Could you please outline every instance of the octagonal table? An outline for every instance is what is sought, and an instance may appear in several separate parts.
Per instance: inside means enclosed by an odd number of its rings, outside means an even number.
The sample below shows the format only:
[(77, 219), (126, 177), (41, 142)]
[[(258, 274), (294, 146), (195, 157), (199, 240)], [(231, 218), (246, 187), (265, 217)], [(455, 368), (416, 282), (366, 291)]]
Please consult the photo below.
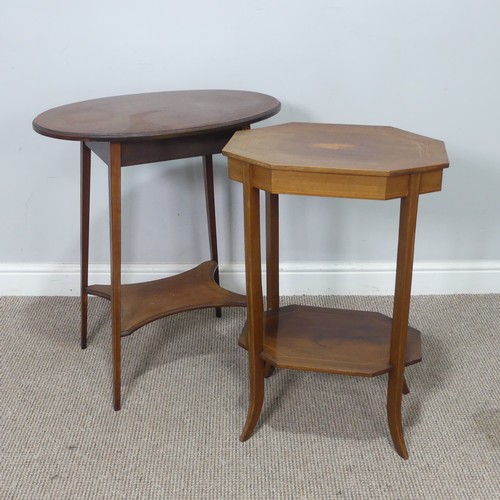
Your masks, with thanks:
[[(387, 412), (391, 436), (397, 451), (404, 458), (408, 458), (401, 417), (402, 394), (409, 392), (404, 376), (405, 367), (421, 360), (420, 332), (408, 326), (415, 233), (419, 195), (441, 190), (443, 169), (449, 165), (443, 142), (389, 127), (300, 123), (291, 123), (236, 133), (223, 150), (229, 161), (229, 178), (243, 183), (244, 199), (245, 251), (248, 318), (240, 338), (240, 345), (249, 350), (250, 396), (249, 409), (241, 440), (245, 440), (251, 435), (261, 412), (264, 396), (264, 379), (274, 367), (370, 377), (388, 373)], [(279, 308), (278, 194), (306, 195), (380, 200), (401, 199), (395, 294), (393, 318), (374, 312), (341, 310), (295, 305)], [(263, 311), (261, 268), (259, 190), (266, 191), (266, 233), (267, 311)]]

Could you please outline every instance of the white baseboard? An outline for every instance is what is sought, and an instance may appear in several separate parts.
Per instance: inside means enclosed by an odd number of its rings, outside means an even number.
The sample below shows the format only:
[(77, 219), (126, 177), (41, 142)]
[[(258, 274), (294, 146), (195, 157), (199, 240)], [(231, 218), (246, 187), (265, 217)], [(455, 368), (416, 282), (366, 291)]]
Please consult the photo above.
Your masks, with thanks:
[[(280, 263), (280, 295), (392, 295), (394, 290), (395, 265), (385, 263), (334, 263), (303, 262), (301, 263)], [(412, 293), (416, 295), (429, 294), (463, 294), (500, 293), (500, 261), (461, 261), (449, 262), (415, 263), (413, 277)], [(17, 263), (2, 263), (0, 267), (0, 295), (9, 296), (48, 296), (53, 295), (73, 296), (79, 294), (79, 264)], [(123, 266), (122, 279), (124, 283), (137, 282), (157, 279), (174, 275), (194, 267), (196, 264), (136, 264)], [(244, 268), (243, 264), (226, 264), (222, 263), (220, 267), (221, 283), (227, 288), (240, 293), (244, 293), (245, 287)], [(89, 283), (109, 283), (109, 265), (90, 265)]]

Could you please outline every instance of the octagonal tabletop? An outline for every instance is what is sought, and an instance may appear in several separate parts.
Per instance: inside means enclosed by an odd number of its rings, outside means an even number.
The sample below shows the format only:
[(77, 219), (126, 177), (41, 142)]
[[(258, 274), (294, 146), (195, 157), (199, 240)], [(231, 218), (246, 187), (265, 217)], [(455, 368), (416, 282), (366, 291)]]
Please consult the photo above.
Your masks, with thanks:
[[(230, 178), (243, 182), (244, 165), (252, 165), (257, 173), (255, 177), (258, 187), (272, 192), (381, 199), (395, 198), (405, 195), (408, 174), (422, 172), (421, 192), (438, 191), (441, 186), (442, 170), (449, 165), (444, 142), (391, 127), (381, 126), (347, 125), (308, 123), (289, 123), (279, 125), (237, 132), (222, 151), (229, 158)], [(337, 189), (342, 184), (342, 189)]]
[(406, 172), (440, 169), (449, 166), (444, 142), (391, 127), (381, 126), (347, 125), (304, 123), (289, 123), (246, 131), (237, 132), (223, 150), (224, 155), (265, 167), (292, 170), (322, 171), (334, 169), (349, 173), (389, 176)]

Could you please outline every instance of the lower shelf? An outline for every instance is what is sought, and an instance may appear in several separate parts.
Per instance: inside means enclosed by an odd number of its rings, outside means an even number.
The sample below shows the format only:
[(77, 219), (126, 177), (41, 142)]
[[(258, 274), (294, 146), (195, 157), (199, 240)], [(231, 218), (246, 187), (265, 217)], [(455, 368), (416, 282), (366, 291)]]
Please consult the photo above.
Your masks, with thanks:
[[(264, 346), (261, 358), (275, 367), (371, 377), (389, 372), (391, 368), (389, 357), (392, 319), (379, 313), (360, 311), (342, 310), (305, 306), (294, 305), (284, 307), (277, 311), (266, 311), (264, 317)], [(405, 365), (410, 365), (421, 361), (421, 349), (420, 332), (409, 326), (408, 333)], [(247, 326), (245, 324), (239, 343), (241, 347), (248, 349)]]
[[(246, 297), (221, 288), (213, 279), (214, 273), (217, 268), (217, 263), (213, 261), (207, 261), (193, 269), (175, 276), (149, 282), (121, 285), (121, 303), (122, 307), (121, 322), (121, 336), (127, 336), (137, 329), (153, 321), (163, 317), (185, 311), (213, 307), (246, 306)], [(89, 294), (111, 300), (111, 285), (92, 285), (86, 289)]]

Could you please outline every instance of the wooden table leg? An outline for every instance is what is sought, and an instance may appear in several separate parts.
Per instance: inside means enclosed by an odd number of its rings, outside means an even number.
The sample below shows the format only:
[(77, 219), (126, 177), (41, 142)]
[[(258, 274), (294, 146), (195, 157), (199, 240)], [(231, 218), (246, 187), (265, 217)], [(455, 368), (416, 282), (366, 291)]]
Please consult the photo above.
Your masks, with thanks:
[[(266, 192), (266, 281), (267, 303), (267, 310), (277, 311), (279, 308), (279, 195)], [(265, 375), (266, 378), (271, 377), (276, 367), (266, 362)]]
[(112, 314), (112, 341), (113, 363), (113, 381), (114, 409), (119, 410), (121, 406), (121, 143), (110, 143), (109, 185), (110, 221), (111, 257), (111, 292)]
[(267, 307), (268, 310), (279, 310), (279, 199), (277, 194), (266, 192), (266, 265)]
[(391, 336), (390, 357), (391, 369), (388, 379), (387, 411), (388, 421), (392, 439), (399, 455), (404, 458), (408, 459), (408, 453), (404, 439), (401, 412), (402, 395), (407, 388), (404, 378), (404, 364), (406, 351), (413, 265), (414, 249), (420, 179), (420, 174), (413, 174), (410, 178), (409, 189), (407, 197), (401, 199), (398, 249), (395, 294), (394, 301), (394, 309)]
[(259, 190), (252, 186), (252, 171), (245, 169), (243, 188), (244, 192), (244, 228), (247, 304), (248, 351), (249, 367), (249, 378), (250, 390), (249, 405), (246, 422), (240, 438), (244, 442), (252, 434), (261, 412), (264, 396), (264, 362), (260, 356), (263, 349), (263, 311), (260, 238), (260, 221)]
[[(215, 197), (214, 190), (213, 165), (213, 159), (211, 155), (205, 155), (203, 159), (204, 179), (207, 215), (209, 235), (209, 240), (211, 260), (218, 262), (217, 236), (216, 231)], [(214, 274), (214, 281), (219, 285), (219, 270), (218, 266)], [(216, 313), (216, 317), (221, 317), (221, 308), (215, 308)]]
[(88, 308), (88, 292), (87, 294), (88, 280), (89, 248), (89, 223), (90, 201), (91, 162), (91, 152), (84, 142), (81, 142), (80, 155), (81, 177), (81, 225), (80, 229), (81, 233), (80, 241), (81, 247), (81, 281), (80, 293), (81, 299), (81, 349), (87, 348)]

